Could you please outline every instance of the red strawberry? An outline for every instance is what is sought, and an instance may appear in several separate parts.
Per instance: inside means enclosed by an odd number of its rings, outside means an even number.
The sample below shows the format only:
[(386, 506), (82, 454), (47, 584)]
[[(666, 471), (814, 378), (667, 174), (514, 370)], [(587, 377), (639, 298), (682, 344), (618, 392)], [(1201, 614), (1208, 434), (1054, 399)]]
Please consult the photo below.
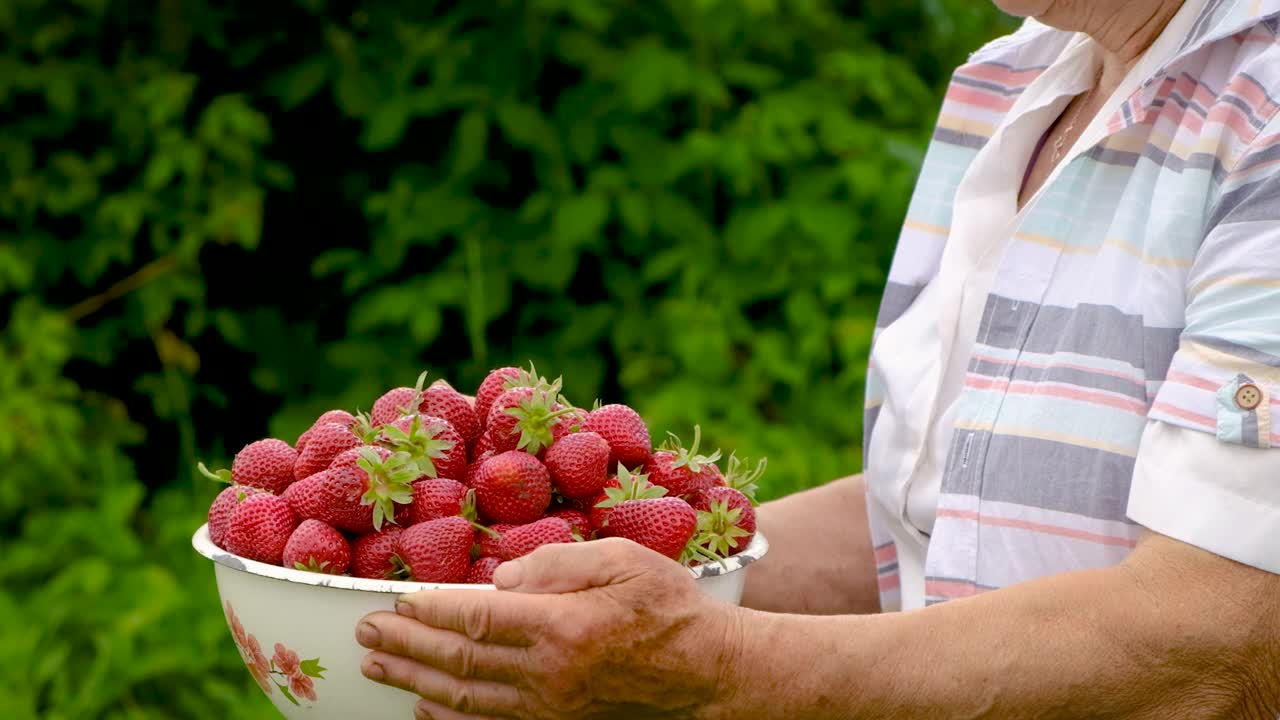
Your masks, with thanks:
[(413, 482), (413, 500), (409, 507), (408, 525), (411, 525), (443, 517), (456, 516), (461, 514), (467, 489), (461, 482), (446, 478), (429, 478)]
[(237, 453), (232, 463), (232, 480), (237, 484), (260, 488), (278, 494), (294, 481), (294, 465), (298, 458), (298, 453), (287, 442), (277, 439), (262, 439), (249, 444)]
[(468, 444), (475, 441), (482, 432), (480, 421), (467, 398), (447, 384), (435, 384), (424, 391), (418, 410), (423, 415), (438, 417), (448, 421)]
[(617, 505), (625, 501), (662, 498), (667, 494), (666, 490), (649, 482), (647, 475), (629, 472), (625, 466), (620, 465), (616, 476), (610, 478), (605, 487), (604, 491), (590, 511), (590, 516), (596, 537), (609, 537), (615, 535), (612, 523), (612, 514)]
[[(378, 529), (387, 521), (395, 522), (396, 505), (407, 505), (413, 501), (412, 482), (419, 476), (417, 468), (405, 454), (368, 446), (345, 451), (335, 459), (331, 468), (290, 486), (283, 495), (300, 518), (317, 519), (349, 532), (366, 533)], [(409, 511), (401, 509), (406, 518)]]
[(425, 476), (448, 478), (454, 481), (464, 476), (467, 470), (467, 446), (451, 423), (447, 420), (429, 415), (412, 415), (398, 420), (382, 429), (382, 434), (378, 440), (382, 445), (398, 452), (406, 452), (418, 464), (418, 468)]
[(692, 506), (699, 514), (699, 539), (704, 547), (722, 558), (744, 550), (752, 539), (756, 529), (756, 515), (751, 500), (741, 492), (733, 488), (716, 486), (699, 492), (691, 501)]
[(617, 502), (609, 502), (610, 498), (608, 492), (610, 488), (621, 488), (622, 486), (616, 476), (612, 476), (606, 481), (604, 489), (592, 502), (588, 511), (591, 523), (597, 537), (606, 537), (610, 534), (607, 530), (608, 519), (613, 506)]
[(346, 539), (334, 528), (318, 520), (309, 519), (303, 521), (293, 532), (284, 548), (282, 561), (284, 566), (306, 571), (337, 575), (344, 574), (348, 569), (351, 557), (350, 548)]
[(601, 436), (593, 432), (579, 432), (564, 436), (549, 448), (546, 454), (545, 463), (556, 490), (566, 497), (577, 499), (590, 498), (602, 492), (608, 473), (610, 446)]
[(612, 536), (629, 539), (673, 559), (680, 559), (693, 538), (698, 526), (698, 514), (688, 503), (678, 498), (660, 497), (661, 498), (629, 500), (618, 503), (613, 509), (608, 522)]
[(554, 429), (561, 419), (579, 411), (565, 403), (560, 395), (561, 379), (548, 383), (540, 379), (535, 387), (517, 387), (505, 392), (496, 399), (490, 410), (486, 431), (498, 452), (521, 449), (538, 456), (555, 441)]
[(380, 427), (393, 422), (405, 416), (415, 413), (421, 401), (421, 390), (416, 388), (400, 387), (388, 391), (376, 400), (370, 413), (370, 421), (374, 427)]
[(518, 409), (521, 403), (529, 401), (534, 396), (534, 387), (517, 387), (504, 392), (495, 399), (487, 416), (485, 432), (494, 448), (495, 452), (503, 452), (516, 449), (519, 443), (518, 419), (508, 411)]
[(595, 432), (603, 437), (611, 448), (611, 465), (624, 465), (630, 468), (641, 468), (648, 460), (652, 451), (649, 431), (640, 415), (629, 406), (618, 404), (610, 404), (589, 412), (582, 426), (583, 431)]
[(670, 433), (671, 443), (652, 455), (644, 470), (652, 483), (667, 488), (669, 496), (684, 497), (701, 490), (715, 486), (719, 475), (718, 469), (713, 473), (710, 469), (720, 457), (720, 451), (716, 450), (709, 456), (698, 455), (697, 451), (700, 443), (700, 427), (695, 425), (693, 445), (689, 448), (684, 448), (676, 435)]
[(225, 538), (225, 549), (233, 554), (256, 561), (277, 565), (281, 564), (284, 548), (298, 523), (289, 505), (283, 498), (267, 493), (261, 493), (247, 497), (234, 508), (228, 521)]
[(471, 523), (464, 518), (455, 516), (432, 520), (412, 526), (400, 535), (399, 554), (409, 569), (412, 579), (420, 582), (459, 583), (465, 580), (470, 569), (471, 561), (470, 555), (474, 539), (474, 532)]
[(473, 463), (480, 457), (486, 453), (493, 454), (494, 448), (492, 441), (487, 432), (483, 432), (469, 447), (468, 456)]
[(497, 522), (526, 523), (539, 519), (551, 502), (551, 486), (549, 473), (544, 465), (531, 455), (518, 451), (509, 451), (494, 456), (483, 464), (475, 480), (476, 498), (480, 515)]
[(327, 424), (340, 424), (350, 428), (355, 424), (356, 418), (350, 413), (344, 410), (331, 410), (324, 413), (312, 424), (309, 429), (301, 434), (295, 444), (296, 449), (300, 453), (304, 450), (313, 429), (319, 426)]
[(352, 554), (351, 571), (354, 576), (375, 579), (407, 579), (408, 572), (398, 555), (399, 538), (403, 531), (400, 526), (387, 526), (382, 531), (369, 533), (359, 536), (352, 545)]
[(509, 523), (498, 523), (488, 527), (489, 533), (481, 530), (476, 530), (476, 544), (479, 557), (500, 557), (500, 543), (502, 534), (520, 525)]
[(216, 545), (225, 549), (224, 545), (227, 526), (232, 512), (243, 500), (252, 495), (261, 493), (266, 491), (255, 488), (236, 485), (232, 485), (223, 489), (211, 504), (208, 516), (208, 531), (212, 542)]
[(465, 484), (469, 487), (474, 487), (475, 480), (483, 463), (495, 454), (491, 449), (476, 458), (467, 468), (465, 472)]
[(350, 428), (338, 423), (330, 423), (312, 428), (305, 448), (299, 456), (294, 466), (294, 476), (296, 480), (302, 480), (329, 467), (335, 457), (344, 451), (362, 445), (361, 441)]
[(504, 367), (491, 371), (480, 385), (476, 393), (475, 410), (478, 419), (483, 423), (487, 421), (490, 409), (495, 399), (505, 391), (517, 386), (522, 373), (520, 369), (512, 367)]
[(326, 470), (291, 485), (282, 495), (298, 518), (319, 520), (345, 531), (356, 533), (373, 532), (373, 506), (360, 504), (365, 491), (365, 482), (357, 474), (344, 468), (338, 471)]
[(477, 559), (472, 565), (465, 580), (466, 584), (492, 584), (494, 571), (503, 561), (496, 557), (485, 556)]
[(587, 411), (576, 407), (570, 408), (566, 414), (560, 417), (558, 422), (552, 426), (553, 442), (557, 442), (567, 435), (579, 432), (585, 422), (587, 415)]
[(712, 486), (727, 486), (726, 479), (718, 465), (713, 464), (704, 467), (703, 472), (710, 473)]
[(505, 532), (499, 542), (500, 557), (505, 560), (513, 560), (529, 553), (542, 545), (573, 542), (574, 540), (569, 524), (561, 518), (550, 517), (513, 528)]
[(392, 450), (374, 445), (360, 445), (343, 451), (336, 456), (325, 470), (331, 470), (342, 468), (353, 471), (359, 469), (359, 462), (367, 450), (373, 451), (380, 460), (385, 460), (393, 455)]
[[(333, 473), (348, 472), (362, 482), (364, 492), (360, 500), (362, 506), (371, 506), (373, 529), (381, 529), (384, 522), (395, 522), (396, 505), (410, 505), (413, 499), (412, 482), (421, 477), (420, 469), (408, 453), (389, 451), (385, 448), (365, 446), (342, 454), (334, 462), (330, 469)], [(405, 508), (401, 515), (407, 517), (409, 509)]]
[(562, 508), (548, 513), (548, 517), (553, 517), (565, 520), (569, 525), (573, 533), (579, 537), (585, 539), (590, 538), (593, 528), (589, 514), (580, 510), (569, 508)]

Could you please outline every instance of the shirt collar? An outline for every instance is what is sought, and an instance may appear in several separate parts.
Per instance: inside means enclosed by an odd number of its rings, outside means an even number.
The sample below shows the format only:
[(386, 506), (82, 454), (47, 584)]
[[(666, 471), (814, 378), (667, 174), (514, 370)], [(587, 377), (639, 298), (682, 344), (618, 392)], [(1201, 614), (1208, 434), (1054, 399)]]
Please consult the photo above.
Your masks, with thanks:
[(1245, 31), (1275, 16), (1280, 14), (1280, 0), (1207, 0), (1190, 32), (1182, 41), (1177, 53), (1150, 78), (1146, 79), (1141, 90), (1141, 106), (1147, 106), (1155, 96), (1162, 80), (1167, 76), (1182, 62), (1210, 44)]

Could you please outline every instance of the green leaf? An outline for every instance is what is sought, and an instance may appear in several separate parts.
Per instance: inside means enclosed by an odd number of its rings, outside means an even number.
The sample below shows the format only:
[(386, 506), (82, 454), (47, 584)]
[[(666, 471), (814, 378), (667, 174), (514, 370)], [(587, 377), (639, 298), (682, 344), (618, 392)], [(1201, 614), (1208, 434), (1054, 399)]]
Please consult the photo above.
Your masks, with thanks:
[(327, 671), (327, 668), (322, 667), (318, 658), (301, 660), (300, 667), (301, 671), (306, 675), (314, 678), (323, 679), (323, 672)]
[(409, 119), (407, 106), (400, 100), (382, 101), (370, 114), (365, 125), (365, 131), (362, 137), (362, 143), (367, 149), (375, 151), (387, 149), (398, 142), (403, 135)]
[(275, 683), (284, 697), (296, 706), (300, 706), (299, 702), (293, 695), (286, 684)]
[(489, 127), (487, 114), (481, 110), (471, 110), (464, 114), (458, 123), (454, 143), (454, 158), (452, 170), (454, 177), (464, 176), (479, 168), (484, 161)]
[(830, 253), (837, 253), (851, 241), (858, 223), (852, 209), (843, 205), (832, 203), (807, 203), (795, 207), (792, 214), (797, 224)]
[(158, 150), (152, 157), (146, 168), (143, 181), (144, 187), (149, 191), (154, 192), (164, 187), (171, 181), (175, 174), (176, 168), (175, 156), (171, 153), (164, 150)]
[(495, 117), (500, 128), (512, 144), (541, 152), (546, 156), (559, 156), (559, 142), (556, 131), (538, 111), (531, 106), (512, 101), (497, 104)]
[(721, 72), (728, 83), (732, 85), (742, 86), (760, 90), (773, 87), (783, 82), (785, 76), (778, 68), (746, 61), (737, 61), (727, 63), (721, 68)]
[(329, 57), (325, 55), (315, 55), (301, 61), (277, 78), (275, 94), (279, 97), (282, 105), (287, 109), (291, 109), (301, 104), (318, 92), (330, 76), (332, 65)]
[(644, 238), (648, 236), (653, 222), (649, 200), (642, 194), (633, 192), (624, 194), (618, 197), (618, 208), (623, 223), (629, 232), (637, 238)]
[(787, 207), (775, 204), (761, 207), (745, 208), (735, 211), (730, 218), (724, 234), (731, 253), (740, 258), (765, 258), (773, 256), (776, 250), (773, 244), (791, 219), (791, 214)]
[(336, 88), (336, 98), (339, 106), (348, 116), (357, 117), (364, 117), (379, 102), (378, 91), (374, 80), (357, 67), (347, 67), (340, 73)]
[(553, 230), (560, 244), (567, 246), (575, 246), (591, 240), (600, 234), (602, 227), (609, 217), (609, 204), (607, 198), (598, 193), (589, 192), (566, 199), (557, 209), (553, 225)]

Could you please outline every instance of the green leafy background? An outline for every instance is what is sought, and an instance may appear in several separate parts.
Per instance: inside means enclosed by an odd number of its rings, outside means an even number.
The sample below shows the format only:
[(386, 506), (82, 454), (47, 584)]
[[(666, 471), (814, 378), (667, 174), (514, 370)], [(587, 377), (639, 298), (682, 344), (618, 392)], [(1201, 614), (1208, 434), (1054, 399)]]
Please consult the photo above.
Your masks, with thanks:
[(240, 663), (218, 607), (210, 569), (187, 544), (215, 490), (193, 472), (197, 459), (223, 463), (246, 442), (270, 434), (291, 440), (328, 407), (367, 408), (386, 387), (411, 383), (421, 369), (471, 388), (494, 366), (528, 362), (564, 377), (571, 400), (628, 401), (646, 415), (657, 434), (701, 424), (712, 445), (771, 459), (764, 494), (776, 497), (859, 468), (860, 394), (873, 318), (895, 238), (949, 70), (981, 43), (1013, 27), (982, 0), (522, 0), (387, 2), (155, 0), (151, 2), (5, 0), (0, 6), (0, 683), (4, 718), (266, 718), (274, 714)]

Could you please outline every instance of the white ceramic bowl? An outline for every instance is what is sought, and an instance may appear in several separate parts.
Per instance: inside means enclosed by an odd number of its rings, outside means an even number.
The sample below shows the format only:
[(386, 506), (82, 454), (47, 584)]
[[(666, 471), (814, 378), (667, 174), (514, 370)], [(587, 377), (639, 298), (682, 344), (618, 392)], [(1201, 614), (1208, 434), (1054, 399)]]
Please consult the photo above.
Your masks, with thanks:
[[(232, 555), (211, 542), (206, 525), (198, 528), (191, 541), (196, 551), (213, 561), (221, 602), (237, 646), (251, 673), (284, 718), (403, 720), (412, 717), (416, 696), (367, 680), (360, 672), (361, 661), (367, 651), (355, 643), (354, 632), (358, 620), (372, 611), (392, 611), (398, 594), (440, 588), (496, 591), (492, 585), (457, 585), (378, 580), (317, 574), (262, 563)], [(699, 587), (715, 598), (734, 605), (740, 602), (745, 580), (743, 568), (766, 554), (768, 541), (758, 533), (746, 550), (728, 559), (724, 565), (711, 564), (690, 570)]]

